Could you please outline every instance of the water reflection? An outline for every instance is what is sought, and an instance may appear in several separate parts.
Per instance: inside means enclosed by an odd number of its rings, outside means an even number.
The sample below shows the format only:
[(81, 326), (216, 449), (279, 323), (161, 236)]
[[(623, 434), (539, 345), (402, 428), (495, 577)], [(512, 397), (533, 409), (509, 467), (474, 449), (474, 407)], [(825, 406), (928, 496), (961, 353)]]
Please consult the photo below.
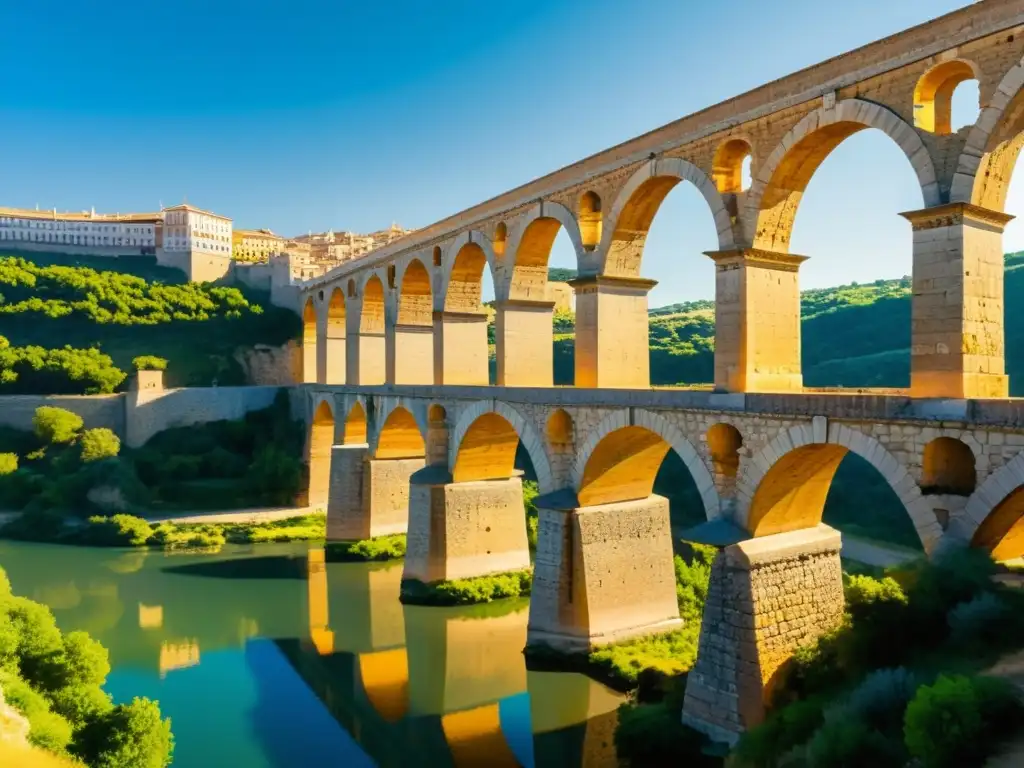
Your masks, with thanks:
[(219, 555), (103, 551), (0, 542), (0, 561), (18, 591), (50, 605), (64, 629), (87, 628), (110, 649), (113, 670), (108, 687), (119, 701), (137, 695), (156, 696), (172, 719), (178, 745), (174, 766), (242, 765), (267, 767), (304, 765), (615, 766), (613, 735), (619, 696), (584, 676), (526, 671), (521, 651), (525, 642), (529, 603), (517, 600), (473, 608), (445, 609), (403, 606), (398, 602), (402, 564), (325, 564), (322, 549), (291, 545), (228, 548)]

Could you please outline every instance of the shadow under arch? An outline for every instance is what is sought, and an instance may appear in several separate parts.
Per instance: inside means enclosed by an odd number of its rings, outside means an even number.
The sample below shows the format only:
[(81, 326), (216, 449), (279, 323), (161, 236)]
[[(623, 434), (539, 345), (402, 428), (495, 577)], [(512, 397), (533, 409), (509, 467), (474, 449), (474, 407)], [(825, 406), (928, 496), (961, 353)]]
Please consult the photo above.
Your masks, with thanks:
[(307, 440), (306, 461), (308, 476), (305, 495), (305, 505), (311, 506), (326, 505), (329, 496), (331, 451), (334, 442), (335, 420), (333, 409), (327, 399), (321, 400), (314, 411)]
[[(740, 495), (750, 499), (749, 505), (739, 510), (738, 521), (752, 535), (757, 537), (814, 527), (822, 522), (837, 471), (848, 455), (852, 454), (864, 461), (859, 464), (853, 459), (853, 466), (864, 472), (866, 464), (876, 471), (868, 473), (878, 482), (884, 482), (899, 501), (888, 508), (898, 510), (913, 526), (918, 539), (925, 552), (931, 552), (941, 538), (942, 530), (933, 510), (904, 466), (874, 437), (834, 422), (827, 429), (827, 437), (817, 425), (793, 427), (782, 432), (745, 465), (746, 471), (739, 481)], [(847, 482), (842, 488), (843, 492), (856, 492), (857, 485)], [(772, 461), (769, 456), (780, 457)]]

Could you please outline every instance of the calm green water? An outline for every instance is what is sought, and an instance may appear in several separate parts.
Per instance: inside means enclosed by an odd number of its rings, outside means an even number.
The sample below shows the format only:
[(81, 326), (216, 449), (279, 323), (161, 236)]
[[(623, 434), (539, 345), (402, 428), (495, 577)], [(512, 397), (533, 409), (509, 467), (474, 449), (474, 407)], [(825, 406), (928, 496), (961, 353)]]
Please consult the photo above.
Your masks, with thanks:
[(518, 601), (467, 609), (409, 608), (398, 603), (401, 564), (323, 564), (323, 551), (296, 544), (231, 547), (216, 555), (107, 550), (0, 542), (0, 562), (17, 592), (49, 605), (63, 630), (86, 629), (110, 650), (112, 670), (106, 687), (119, 702), (142, 694), (159, 700), (176, 736), (175, 767), (303, 768), (307, 766), (614, 766), (612, 739), (620, 696), (581, 675), (526, 671), (521, 651), (525, 642), (528, 602)]

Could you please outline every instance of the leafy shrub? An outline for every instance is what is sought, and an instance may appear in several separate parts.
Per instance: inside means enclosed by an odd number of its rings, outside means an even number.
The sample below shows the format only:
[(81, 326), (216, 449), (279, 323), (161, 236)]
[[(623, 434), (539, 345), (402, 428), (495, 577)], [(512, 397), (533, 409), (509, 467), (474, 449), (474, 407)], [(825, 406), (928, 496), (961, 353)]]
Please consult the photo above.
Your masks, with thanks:
[(819, 729), (807, 746), (806, 754), (808, 768), (861, 768), (866, 765), (875, 768), (903, 768), (906, 764), (906, 752), (902, 741), (873, 729), (861, 721), (853, 719), (829, 722)]
[(328, 542), (326, 546), (326, 557), (328, 561), (335, 562), (360, 561), (381, 561), (399, 559), (405, 556), (407, 538), (405, 534), (394, 534), (396, 535), (381, 536), (354, 542)]
[(674, 559), (677, 599), (680, 611), (680, 616), (684, 621), (700, 623), (710, 581), (711, 566), (717, 554), (717, 549), (711, 546), (690, 543), (691, 555), (689, 563), (677, 554)]
[(590, 668), (597, 669), (620, 685), (630, 686), (637, 683), (642, 673), (648, 670), (654, 670), (667, 677), (679, 675), (689, 670), (696, 660), (699, 635), (699, 623), (668, 633), (651, 635), (602, 646), (592, 651), (588, 657)]
[[(17, 347), (8, 345), (0, 347), (0, 391), (12, 394), (103, 394), (112, 392), (126, 379), (126, 374), (114, 365), (112, 358), (93, 348), (78, 349), (67, 346), (52, 349), (34, 345)], [(0, 301), (0, 311), (5, 306)], [(7, 341), (0, 335), (0, 340)]]
[(539, 516), (539, 511), (536, 504), (536, 500), (539, 495), (539, 485), (534, 481), (527, 480), (522, 482), (523, 501), (526, 518), (528, 545), (531, 550), (536, 550), (537, 543)]
[(882, 729), (890, 729), (899, 726), (902, 722), (906, 707), (915, 694), (920, 682), (919, 676), (903, 667), (888, 669), (880, 669), (871, 673), (838, 705), (829, 709), (825, 714), (826, 720), (835, 721), (858, 720), (873, 728)]
[(906, 709), (904, 733), (907, 750), (927, 768), (942, 768), (946, 766), (980, 765), (992, 750), (997, 736), (1003, 735), (1020, 715), (1023, 708), (1012, 685), (1004, 680), (984, 677), (971, 678), (960, 675), (941, 675), (933, 685), (921, 687)]
[(190, 527), (180, 527), (167, 523), (163, 523), (153, 529), (153, 534), (148, 543), (167, 549), (220, 549), (226, 542), (226, 537), (220, 527), (214, 525)]
[(81, 539), (86, 543), (93, 546), (141, 546), (146, 544), (152, 536), (153, 531), (149, 523), (142, 519), (134, 516), (123, 514), (119, 514), (111, 517), (93, 516), (88, 519), (88, 524), (80, 533)]
[(14, 453), (0, 453), (0, 476), (6, 476), (12, 474), (18, 470), (18, 456)]
[[(65, 519), (63, 515), (52, 510), (37, 508), (28, 508), (20, 515), (10, 520), (0, 528), (0, 534), (5, 538), (26, 541), (51, 542), (61, 538), (65, 529)], [(22, 471), (18, 472), (8, 477), (13, 478), (19, 475)]]
[(985, 592), (969, 601), (960, 603), (953, 608), (948, 615), (947, 620), (950, 630), (951, 640), (960, 644), (985, 643), (996, 638), (992, 636), (1001, 632), (1004, 619), (1008, 617), (1010, 610), (1008, 605), (997, 594)]
[(825, 701), (818, 696), (794, 702), (794, 703), (770, 714), (762, 724), (743, 734), (736, 748), (736, 754), (743, 764), (760, 768), (774, 768), (780, 757), (808, 741), (823, 723), (823, 708)]
[(65, 409), (49, 406), (41, 406), (35, 410), (33, 418), (33, 429), (36, 435), (47, 445), (71, 443), (82, 428), (84, 423), (81, 416)]
[(120, 450), (120, 440), (114, 432), (107, 428), (94, 428), (83, 432), (80, 439), (81, 451), (81, 461), (86, 462), (92, 462), (100, 459), (116, 457)]
[(620, 706), (618, 712), (618, 723), (615, 733), (615, 743), (618, 756), (629, 761), (632, 766), (657, 766), (684, 765), (690, 768), (700, 768), (704, 766), (721, 766), (721, 760), (701, 754), (702, 737), (693, 730), (680, 726), (680, 706), (658, 704), (654, 705), (634, 706), (626, 704)]
[(137, 371), (162, 371), (166, 370), (168, 362), (165, 358), (149, 355), (144, 355), (133, 358), (132, 362), (133, 368)]
[(401, 590), (401, 598), (403, 602), (414, 604), (443, 606), (488, 603), (499, 599), (529, 596), (532, 584), (532, 571), (527, 569), (522, 571), (471, 578), (451, 580), (428, 584), (415, 580), (403, 580)]
[(147, 699), (135, 698), (130, 704), (117, 706), (88, 724), (76, 737), (71, 752), (96, 768), (164, 768), (170, 764), (174, 746), (169, 720), (162, 719), (158, 704)]
[(293, 502), (299, 490), (302, 476), (302, 466), (296, 455), (274, 444), (266, 444), (255, 455), (246, 477), (246, 484), (252, 494), (271, 504), (282, 505), (289, 504)]

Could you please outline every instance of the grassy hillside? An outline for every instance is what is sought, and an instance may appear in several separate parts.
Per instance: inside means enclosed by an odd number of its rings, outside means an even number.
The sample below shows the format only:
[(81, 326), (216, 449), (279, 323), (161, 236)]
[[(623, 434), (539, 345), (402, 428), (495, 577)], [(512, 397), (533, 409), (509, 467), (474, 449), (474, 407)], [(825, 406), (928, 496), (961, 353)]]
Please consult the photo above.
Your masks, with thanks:
[[(833, 386), (854, 387), (908, 387), (910, 376), (910, 277), (895, 280), (881, 280), (861, 285), (856, 284), (806, 291), (802, 295), (802, 359), (805, 385), (815, 387)], [(714, 302), (696, 301), (650, 309), (651, 384), (659, 386), (711, 383), (713, 376), (714, 331)], [(1024, 395), (1024, 251), (1006, 255), (1006, 360), (1013, 395)], [(555, 338), (555, 377), (558, 384), (573, 383), (573, 334), (562, 332)]]
[(30, 345), (53, 348), (67, 345), (75, 349), (100, 348), (120, 370), (129, 371), (134, 357), (153, 354), (169, 361), (167, 380), (170, 386), (244, 384), (244, 373), (232, 356), (236, 349), (258, 343), (278, 345), (298, 336), (301, 324), (293, 312), (270, 306), (269, 296), (251, 291), (188, 283), (179, 271), (161, 267), (150, 257), (112, 258), (30, 254), (20, 258), (0, 254), (0, 335), (8, 339), (11, 346), (24, 349)]

